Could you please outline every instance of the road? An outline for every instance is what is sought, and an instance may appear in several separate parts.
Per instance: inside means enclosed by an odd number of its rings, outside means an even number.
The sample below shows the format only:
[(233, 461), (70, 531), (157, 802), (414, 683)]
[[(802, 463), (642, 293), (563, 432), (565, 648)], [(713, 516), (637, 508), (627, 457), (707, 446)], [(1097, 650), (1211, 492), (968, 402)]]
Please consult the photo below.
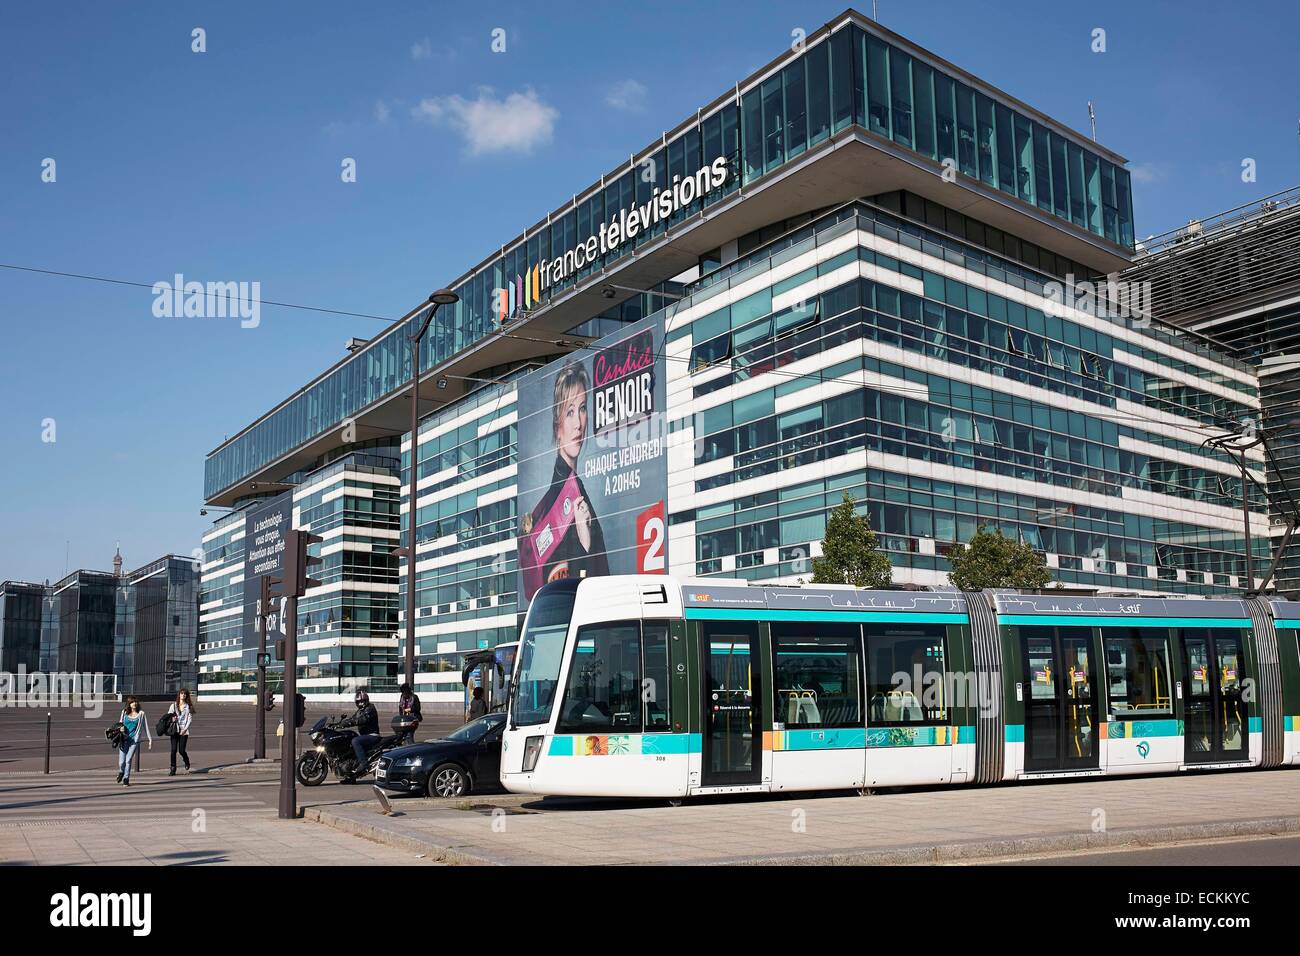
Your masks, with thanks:
[(1300, 837), (1280, 836), (1262, 839), (1250, 838), (1190, 843), (1158, 848), (1140, 848), (1112, 851), (1080, 852), (1065, 856), (1041, 856), (1012, 861), (1004, 861), (1003, 865), (1060, 866), (1179, 866), (1202, 867), (1235, 866), (1300, 866)]

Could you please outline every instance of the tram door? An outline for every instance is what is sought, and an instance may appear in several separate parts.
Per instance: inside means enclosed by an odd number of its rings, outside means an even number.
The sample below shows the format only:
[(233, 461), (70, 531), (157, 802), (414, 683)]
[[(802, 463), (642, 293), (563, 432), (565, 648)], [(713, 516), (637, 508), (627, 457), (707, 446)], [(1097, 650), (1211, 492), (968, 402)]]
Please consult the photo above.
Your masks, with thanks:
[(1222, 762), (1248, 759), (1247, 706), (1242, 696), (1243, 658), (1241, 636), (1235, 632), (1215, 633), (1207, 629), (1183, 631), (1184, 672), (1186, 683), (1184, 698), (1184, 722), (1185, 762), (1190, 763)]
[(761, 679), (757, 624), (752, 622), (705, 622), (701, 626), (703, 667), (703, 720), (701, 785), (706, 787), (757, 784), (761, 778)]
[(1032, 772), (1091, 769), (1099, 766), (1099, 749), (1097, 739), (1098, 710), (1091, 629), (1078, 627), (1021, 627), (1021, 641), (1025, 668), (1022, 693), (1025, 712), (1024, 748), (1024, 770)]

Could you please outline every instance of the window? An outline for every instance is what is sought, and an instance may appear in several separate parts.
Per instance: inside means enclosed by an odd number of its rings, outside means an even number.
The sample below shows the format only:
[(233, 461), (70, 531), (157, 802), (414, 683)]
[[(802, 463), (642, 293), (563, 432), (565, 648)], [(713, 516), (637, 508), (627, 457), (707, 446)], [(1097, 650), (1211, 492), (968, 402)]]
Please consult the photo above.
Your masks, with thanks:
[(956, 97), (958, 136), (958, 154), (960, 170), (965, 175), (977, 179), (978, 173), (976, 157), (976, 141), (974, 91), (961, 84), (956, 84)]
[(1033, 126), (1033, 145), (1037, 199), (1038, 206), (1051, 213), (1053, 207), (1052, 196), (1053, 188), (1049, 157), (1048, 130), (1036, 123)]
[(744, 181), (749, 182), (761, 175), (763, 171), (763, 144), (760, 90), (754, 89), (745, 94), (742, 104), (742, 132), (744, 147)]
[(815, 323), (818, 319), (818, 306), (819, 300), (815, 299), (781, 311), (774, 316), (775, 322), (775, 334), (778, 339)]
[(844, 128), (854, 121), (854, 71), (851, 31), (847, 29), (842, 29), (831, 36), (829, 43), (831, 50), (831, 99), (833, 115), (833, 129), (837, 131)]
[(869, 127), (871, 131), (890, 137), (890, 108), (888, 48), (876, 38), (868, 36), (866, 48), (867, 62), (867, 83)]
[(670, 696), (669, 639), (667, 623), (646, 621), (644, 625), (643, 636), (644, 660), (644, 681), (642, 686), (643, 726), (646, 732), (671, 730), (669, 700)]
[(779, 74), (762, 83), (761, 92), (764, 138), (764, 170), (769, 171), (784, 162), (784, 130), (782, 81)]
[(830, 132), (831, 113), (830, 106), (829, 43), (824, 42), (811, 49), (806, 57), (807, 68), (808, 118), (809, 145), (814, 145), (827, 137)]
[(694, 374), (731, 356), (731, 334), (725, 334), (693, 347), (690, 358), (689, 372)]
[(1000, 104), (995, 104), (996, 154), (998, 169), (998, 186), (1005, 192), (1015, 195), (1017, 191), (1017, 179), (1014, 140), (1014, 125), (1010, 109)]
[(787, 155), (792, 158), (805, 150), (808, 139), (807, 110), (803, 60), (797, 60), (783, 71), (786, 127), (785, 142)]
[(902, 725), (941, 723), (947, 721), (947, 695), (945, 683), (945, 629), (943, 625), (917, 626), (899, 626), (883, 624), (868, 624), (864, 626), (868, 664), (869, 722), (878, 725)]
[(976, 99), (977, 133), (977, 155), (980, 180), (994, 186), (996, 177), (994, 121), (994, 104), (986, 95), (977, 92)]
[(582, 627), (578, 633), (556, 731), (564, 733), (611, 732), (639, 732), (642, 726), (640, 628), (636, 621)]
[(860, 630), (855, 624), (800, 623), (773, 623), (771, 627), (776, 688), (774, 723), (784, 723), (787, 729), (857, 727), (862, 726), (862, 672)]
[(1118, 719), (1134, 719), (1155, 716), (1171, 716), (1173, 712), (1171, 697), (1172, 680), (1169, 668), (1167, 638), (1150, 636), (1149, 630), (1104, 628), (1103, 633), (1110, 711)]
[(917, 151), (928, 155), (932, 158), (937, 158), (935, 144), (933, 74), (931, 68), (915, 60), (912, 67), (915, 115), (915, 144)]
[(516, 727), (548, 722), (560, 670), (568, 627), (576, 595), (576, 588), (564, 589), (557, 588), (534, 599), (528, 613), (521, 643), (520, 666), (513, 716)]
[(1014, 114), (1015, 130), (1016, 170), (1018, 193), (1020, 198), (1030, 203), (1034, 202), (1033, 168), (1034, 164), (1031, 122), (1018, 114)]
[(910, 148), (912, 144), (912, 105), (911, 62), (910, 57), (898, 50), (892, 50), (890, 54), (891, 96), (893, 111), (893, 129), (895, 141)]
[(935, 104), (938, 159), (942, 162), (945, 159), (956, 160), (956, 123), (953, 100), (954, 96), (954, 81), (941, 73), (935, 73)]

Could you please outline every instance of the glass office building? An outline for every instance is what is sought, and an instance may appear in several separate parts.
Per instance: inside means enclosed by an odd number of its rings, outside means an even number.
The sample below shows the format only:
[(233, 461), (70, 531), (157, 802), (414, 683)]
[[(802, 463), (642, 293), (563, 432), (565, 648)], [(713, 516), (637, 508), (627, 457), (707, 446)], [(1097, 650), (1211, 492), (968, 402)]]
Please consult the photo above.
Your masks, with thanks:
[(118, 584), (113, 669), (124, 692), (151, 695), (173, 695), (183, 687), (194, 691), (197, 677), (198, 596), (200, 569), (193, 559), (167, 555), (134, 571)]
[[(1209, 593), (1244, 586), (1242, 491), (1236, 466), (1199, 448), (1214, 417), (1259, 409), (1258, 380), (1252, 368), (1197, 341), (1052, 296), (1055, 283), (1116, 272), (1134, 255), (1131, 186), (1123, 158), (851, 10), (716, 99), (452, 283), (462, 302), (438, 312), (420, 358), (421, 396), (438, 409), (422, 420), (416, 476), (418, 689), (449, 705), (460, 700), (460, 655), (515, 636), (518, 622), (519, 451), (520, 376), (560, 356), (591, 353), (605, 336), (644, 318), (664, 323), (662, 362), (667, 388), (667, 570), (677, 575), (792, 581), (811, 572), (830, 509), (849, 491), (872, 519), (901, 584), (943, 586), (949, 550), (981, 524), (994, 525), (1042, 550), (1059, 582), (1106, 591)], [(400, 322), (210, 453), (205, 480), (209, 503), (240, 507), (267, 483), (287, 486), (347, 447), (331, 436), (345, 418), (401, 440), (400, 513), (405, 528), (411, 444), (401, 424), (411, 372), (405, 365), (407, 325)], [(213, 562), (209, 608), (230, 593), (233, 565)], [(233, 549), (243, 521), (238, 516), (214, 524), (211, 541)], [(204, 633), (234, 642), (233, 612)], [(1267, 529), (1266, 503), (1250, 498), (1247, 519)], [(393, 562), (400, 589), (405, 587), (405, 562)]]
[(16, 673), (20, 666), (29, 671), (40, 670), (42, 631), (48, 588), (43, 585), (11, 581), (5, 581), (0, 587), (0, 671)]
[[(1259, 446), (1248, 452), (1256, 468), (1267, 473), (1271, 514), (1270, 549), (1282, 548), (1275, 586), (1284, 591), (1300, 590), (1300, 552), (1293, 541), (1283, 548), (1289, 518), (1300, 518), (1300, 190), (1297, 186), (1209, 217), (1191, 220), (1189, 225), (1146, 241), (1124, 278), (1150, 287), (1153, 311), (1165, 321), (1211, 340), (1224, 353), (1258, 371), (1261, 401), (1260, 434), (1267, 438), (1274, 458), (1267, 468)], [(1239, 430), (1242, 420), (1231, 413), (1216, 418), (1221, 434)]]
[[(356, 686), (394, 692), (400, 650), (396, 638), (399, 599), (398, 564), (392, 553), (399, 545), (399, 461), (396, 447), (373, 447), (364, 453), (349, 453), (301, 477), (300, 483), (288, 492), (295, 526), (307, 528), (325, 539), (312, 552), (323, 559), (312, 575), (322, 583), (299, 601), (299, 691), (308, 695), (350, 695)], [(260, 642), (253, 626), (255, 589), (244, 589), (247, 514), (272, 499), (254, 498), (243, 508), (219, 519), (204, 537), (203, 578), (199, 630), (199, 692), (207, 697), (252, 698), (256, 692), (256, 656)], [(267, 676), (272, 692), (279, 691), (283, 665), (275, 661)], [(273, 646), (278, 633), (270, 633), (267, 646)]]
[(52, 585), (6, 581), (0, 584), (0, 669), (14, 674), (21, 667), (29, 673), (69, 673), (113, 675), (112, 686), (120, 693), (151, 697), (173, 696), (181, 687), (196, 687), (200, 568), (195, 560), (168, 554), (133, 571), (120, 573), (78, 569)]

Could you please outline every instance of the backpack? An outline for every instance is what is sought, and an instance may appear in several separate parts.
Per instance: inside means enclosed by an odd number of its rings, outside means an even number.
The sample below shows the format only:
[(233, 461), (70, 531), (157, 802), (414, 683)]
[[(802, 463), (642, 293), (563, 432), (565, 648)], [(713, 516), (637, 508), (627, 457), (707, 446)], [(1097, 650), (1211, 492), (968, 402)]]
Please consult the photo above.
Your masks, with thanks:
[(160, 737), (173, 735), (174, 730), (174, 724), (177, 718), (173, 712), (169, 710), (158, 719), (155, 729), (155, 735)]
[(105, 734), (107, 740), (113, 749), (121, 749), (121, 746), (126, 737), (124, 725), (119, 721), (106, 729)]

